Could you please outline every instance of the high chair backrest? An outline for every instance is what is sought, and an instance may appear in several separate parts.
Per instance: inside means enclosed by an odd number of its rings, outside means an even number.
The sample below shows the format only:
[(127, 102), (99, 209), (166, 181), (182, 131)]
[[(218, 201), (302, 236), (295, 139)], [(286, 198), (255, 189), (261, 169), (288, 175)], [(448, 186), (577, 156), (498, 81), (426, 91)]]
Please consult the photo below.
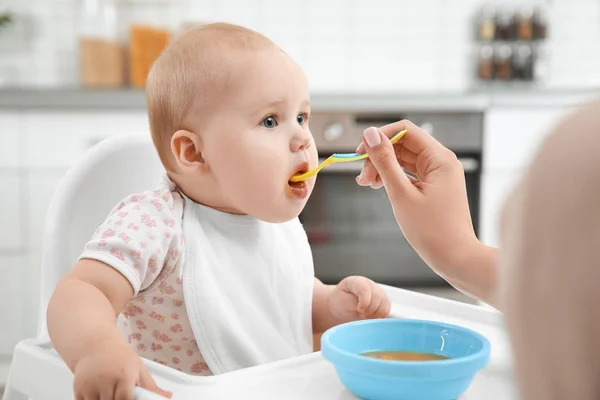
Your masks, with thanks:
[(46, 320), (45, 315), (49, 299), (62, 276), (72, 268), (87, 242), (115, 205), (123, 198), (132, 193), (157, 188), (161, 175), (165, 172), (148, 133), (141, 135), (119, 135), (111, 137), (97, 144), (68, 171), (59, 184), (54, 194), (48, 210), (43, 237), (41, 267), (41, 291), (38, 327), (40, 336), (47, 336)]

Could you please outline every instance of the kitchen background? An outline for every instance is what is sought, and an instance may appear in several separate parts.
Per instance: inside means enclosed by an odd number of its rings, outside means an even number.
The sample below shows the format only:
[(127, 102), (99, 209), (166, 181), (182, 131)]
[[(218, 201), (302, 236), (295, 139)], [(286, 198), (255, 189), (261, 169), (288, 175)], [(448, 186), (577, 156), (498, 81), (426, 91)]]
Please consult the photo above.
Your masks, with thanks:
[[(5, 380), (12, 350), (19, 339), (36, 335), (39, 313), (41, 242), (47, 208), (61, 177), (92, 145), (109, 136), (148, 131), (142, 90), (148, 66), (171, 36), (194, 24), (216, 21), (236, 22), (264, 33), (286, 50), (305, 70), (312, 89), (314, 118), (311, 127), (324, 157), (333, 151), (351, 151), (364, 127), (408, 116), (459, 154), (465, 168), (472, 214), (480, 239), (497, 246), (496, 219), (503, 200), (524, 169), (547, 129), (569, 110), (595, 96), (600, 84), (600, 2), (591, 0), (558, 0), (534, 2), (463, 0), (327, 0), (323, 1), (251, 0), (0, 0), (0, 230), (0, 312), (4, 317), (0, 337), (0, 388)], [(357, 190), (345, 173), (355, 174), (353, 170), (335, 170), (323, 175), (303, 218), (313, 245), (317, 272), (325, 279), (338, 280), (338, 274), (359, 273), (400, 286), (462, 300), (468, 300), (446, 286), (419, 262), (398, 231), (382, 191)], [(364, 249), (387, 240), (393, 241), (378, 261), (349, 255), (331, 271), (318, 268), (353, 253), (365, 254)], [(362, 229), (361, 218), (378, 221)], [(407, 261), (391, 265), (396, 258)]]

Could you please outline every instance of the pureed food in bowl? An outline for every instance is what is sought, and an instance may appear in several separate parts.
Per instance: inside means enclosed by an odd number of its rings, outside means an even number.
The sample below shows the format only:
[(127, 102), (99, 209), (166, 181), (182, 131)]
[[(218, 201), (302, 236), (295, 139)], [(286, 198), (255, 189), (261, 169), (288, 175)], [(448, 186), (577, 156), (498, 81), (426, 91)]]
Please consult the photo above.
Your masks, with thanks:
[(413, 352), (405, 351), (374, 351), (370, 352), (366, 352), (361, 354), (364, 356), (383, 360), (394, 361), (436, 361), (445, 360), (449, 359), (449, 357), (441, 355), (430, 353)]

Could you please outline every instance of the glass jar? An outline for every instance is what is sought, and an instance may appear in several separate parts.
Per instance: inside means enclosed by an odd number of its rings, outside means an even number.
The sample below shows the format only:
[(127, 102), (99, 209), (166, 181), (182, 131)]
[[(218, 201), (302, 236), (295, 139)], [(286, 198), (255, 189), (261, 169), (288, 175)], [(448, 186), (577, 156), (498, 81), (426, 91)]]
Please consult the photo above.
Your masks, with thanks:
[(494, 61), (493, 57), (494, 55), (493, 48), (487, 44), (486, 46), (482, 46), (479, 52), (478, 65), (478, 79), (482, 81), (492, 81), (494, 74)]
[(534, 36), (535, 39), (546, 39), (548, 32), (548, 17), (545, 9), (539, 7), (535, 9), (534, 16), (533, 15)]
[(504, 8), (497, 13), (496, 22), (496, 40), (504, 40), (506, 41), (515, 39), (515, 23), (512, 11), (510, 9)]
[(496, 31), (495, 8), (489, 6), (485, 6), (480, 12), (478, 24), (478, 29), (477, 36), (479, 40), (484, 41), (491, 41), (495, 38)]
[(170, 41), (175, 25), (178, 21), (175, 7), (177, 2), (162, 1), (145, 3), (133, 2), (123, 8), (124, 18), (124, 35), (128, 36), (129, 50), (129, 68), (130, 84), (137, 88), (144, 88), (149, 70), (154, 62)]
[(528, 6), (523, 6), (519, 11), (516, 16), (516, 23), (517, 39), (523, 41), (529, 41), (533, 39), (534, 31), (534, 24), (533, 19), (534, 13), (533, 8)]
[(85, 87), (102, 88), (117, 88), (126, 85), (126, 49), (118, 37), (117, 7), (113, 0), (83, 0), (81, 6), (79, 36), (79, 64), (81, 84)]
[(522, 45), (517, 48), (513, 58), (513, 77), (520, 80), (529, 81), (533, 80), (533, 69), (532, 52), (532, 48), (528, 45)]
[(496, 49), (495, 54), (495, 78), (499, 80), (506, 81), (510, 81), (512, 78), (512, 49), (510, 45), (501, 45)]

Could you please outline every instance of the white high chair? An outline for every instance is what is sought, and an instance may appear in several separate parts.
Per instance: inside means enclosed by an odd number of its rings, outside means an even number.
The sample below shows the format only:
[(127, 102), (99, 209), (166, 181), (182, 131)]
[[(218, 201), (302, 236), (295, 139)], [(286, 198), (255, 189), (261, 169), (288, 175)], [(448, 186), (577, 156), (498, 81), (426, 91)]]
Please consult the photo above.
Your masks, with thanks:
[[(132, 193), (156, 187), (164, 170), (161, 164), (148, 134), (111, 137), (96, 145), (76, 163), (62, 179), (55, 192), (48, 210), (44, 233), (41, 263), (41, 290), (38, 327), (38, 337), (34, 343), (48, 342), (48, 337), (45, 318), (45, 313), (48, 302), (59, 280), (74, 264), (84, 245), (119, 200)], [(47, 394), (47, 386), (59, 383), (45, 374), (52, 373), (51, 369), (40, 370), (40, 375), (32, 380), (32, 372), (43, 366), (30, 358), (32, 341), (25, 341), (17, 344), (4, 396), (6, 400), (22, 399), (24, 394), (37, 399), (38, 394), (50, 399), (69, 398), (64, 396), (56, 397)]]
[[(50, 344), (45, 321), (46, 308), (51, 295), (60, 278), (71, 268), (87, 241), (117, 202), (130, 193), (154, 188), (163, 170), (149, 136), (149, 134), (112, 137), (96, 145), (64, 176), (54, 195), (48, 213), (44, 235), (41, 268), (41, 295), (38, 338), (23, 340), (16, 346), (3, 400), (53, 400), (73, 398), (72, 374)], [(196, 399), (300, 399), (323, 400), (328, 399), (349, 400), (355, 398), (347, 392), (338, 379), (333, 367), (322, 358), (320, 352), (211, 377), (195, 377), (147, 360), (144, 363), (159, 386), (174, 393), (173, 400)], [(390, 287), (384, 286), (393, 304), (391, 317), (427, 319), (462, 325), (485, 334), (492, 344), (492, 361), (489, 367), (480, 372), (463, 399), (508, 400), (516, 399), (512, 381), (508, 344), (500, 314), (483, 308)], [(136, 399), (141, 400), (164, 399), (143, 390), (136, 388)]]

